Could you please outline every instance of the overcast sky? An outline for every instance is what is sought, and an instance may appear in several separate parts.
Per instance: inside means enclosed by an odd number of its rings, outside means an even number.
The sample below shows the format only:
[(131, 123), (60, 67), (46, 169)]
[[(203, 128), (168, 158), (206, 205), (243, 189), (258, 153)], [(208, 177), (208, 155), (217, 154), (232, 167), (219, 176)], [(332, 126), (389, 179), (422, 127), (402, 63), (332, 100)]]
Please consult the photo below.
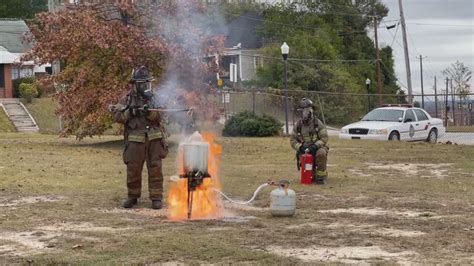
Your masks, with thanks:
[[(474, 71), (474, 0), (403, 0), (403, 7), (407, 24), (408, 40), (412, 78), (412, 85), (414, 93), (421, 92), (419, 54), (427, 58), (423, 60), (424, 86), (425, 93), (433, 93), (434, 76), (438, 76), (438, 88), (445, 88), (442, 71), (458, 60)], [(393, 44), (396, 71), (401, 87), (406, 89), (406, 77), (402, 34), (400, 25), (398, 32), (395, 28), (390, 30), (379, 28), (379, 41), (382, 46)], [(398, 0), (382, 0), (390, 10), (380, 27), (395, 24), (400, 17)], [(474, 91), (474, 85), (471, 81), (471, 91)]]

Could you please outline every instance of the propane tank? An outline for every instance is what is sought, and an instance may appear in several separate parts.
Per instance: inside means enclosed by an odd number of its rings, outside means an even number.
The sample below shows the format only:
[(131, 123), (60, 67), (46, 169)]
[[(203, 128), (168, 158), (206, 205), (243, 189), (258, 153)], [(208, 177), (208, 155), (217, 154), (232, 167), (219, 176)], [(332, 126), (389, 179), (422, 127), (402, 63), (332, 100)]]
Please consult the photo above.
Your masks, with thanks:
[(300, 164), (301, 174), (301, 178), (300, 180), (301, 184), (312, 184), (313, 174), (313, 165), (314, 159), (312, 154), (307, 151), (305, 153), (300, 156), (300, 160), (301, 166)]
[(292, 216), (295, 214), (296, 204), (296, 194), (294, 190), (288, 188), (290, 182), (286, 181), (280, 181), (279, 187), (271, 192), (271, 196), (270, 209), (272, 216), (276, 216), (283, 217)]

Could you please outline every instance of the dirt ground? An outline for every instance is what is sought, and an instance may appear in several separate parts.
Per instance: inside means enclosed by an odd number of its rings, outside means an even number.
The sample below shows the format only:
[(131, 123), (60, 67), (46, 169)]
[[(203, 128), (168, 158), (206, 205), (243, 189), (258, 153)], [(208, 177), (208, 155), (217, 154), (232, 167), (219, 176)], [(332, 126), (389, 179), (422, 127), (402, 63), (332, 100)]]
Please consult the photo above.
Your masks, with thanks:
[[(286, 138), (218, 138), (223, 147), (221, 174), (224, 192), (237, 200), (247, 200), (256, 188), (268, 179), (289, 179), (297, 195), (297, 213), (292, 218), (272, 218), (269, 209), (269, 195), (272, 188), (265, 188), (252, 206), (246, 206), (224, 203), (225, 213), (223, 219), (173, 222), (166, 219), (166, 210), (152, 210), (145, 190), (137, 208), (126, 210), (119, 206), (126, 195), (125, 182), (125, 168), (121, 161), (122, 143), (118, 137), (105, 137), (78, 142), (73, 139), (60, 139), (55, 136), (35, 134), (0, 133), (0, 264), (20, 263), (51, 264), (65, 263), (98, 264), (162, 263), (169, 265), (197, 263), (228, 264), (314, 264), (337, 263), (439, 263), (474, 264), (474, 147), (457, 145), (431, 145), (423, 143), (343, 141), (332, 138), (329, 161), (329, 183), (324, 186), (305, 186), (299, 184), (293, 153)], [(176, 142), (170, 155), (164, 162), (166, 191), (169, 177), (176, 174)]]

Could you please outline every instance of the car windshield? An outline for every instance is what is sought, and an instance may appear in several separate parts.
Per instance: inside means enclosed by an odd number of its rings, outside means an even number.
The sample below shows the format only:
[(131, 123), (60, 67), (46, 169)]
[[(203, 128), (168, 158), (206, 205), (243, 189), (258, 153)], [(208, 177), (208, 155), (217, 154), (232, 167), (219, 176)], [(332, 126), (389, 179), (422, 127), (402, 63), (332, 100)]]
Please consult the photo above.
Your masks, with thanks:
[(399, 118), (403, 118), (403, 110), (380, 109), (375, 109), (367, 114), (362, 118), (362, 121), (384, 121), (399, 122)]

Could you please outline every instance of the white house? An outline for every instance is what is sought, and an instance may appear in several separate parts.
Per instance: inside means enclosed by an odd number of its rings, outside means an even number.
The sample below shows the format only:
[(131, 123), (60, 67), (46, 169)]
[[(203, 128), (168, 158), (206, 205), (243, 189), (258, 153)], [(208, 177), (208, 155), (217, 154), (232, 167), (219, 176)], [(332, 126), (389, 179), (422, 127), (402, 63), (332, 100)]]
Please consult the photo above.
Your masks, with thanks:
[[(239, 17), (236, 17), (235, 19), (225, 26), (227, 33), (224, 52), (221, 56), (220, 61), (223, 72), (220, 76), (225, 82), (237, 82), (253, 80), (256, 76), (257, 69), (263, 65), (262, 57), (261, 57), (259, 49), (263, 46), (263, 41), (257, 33), (257, 28), (263, 24), (263, 18), (258, 13), (252, 12), (248, 12)], [(231, 78), (231, 73), (235, 75)]]

